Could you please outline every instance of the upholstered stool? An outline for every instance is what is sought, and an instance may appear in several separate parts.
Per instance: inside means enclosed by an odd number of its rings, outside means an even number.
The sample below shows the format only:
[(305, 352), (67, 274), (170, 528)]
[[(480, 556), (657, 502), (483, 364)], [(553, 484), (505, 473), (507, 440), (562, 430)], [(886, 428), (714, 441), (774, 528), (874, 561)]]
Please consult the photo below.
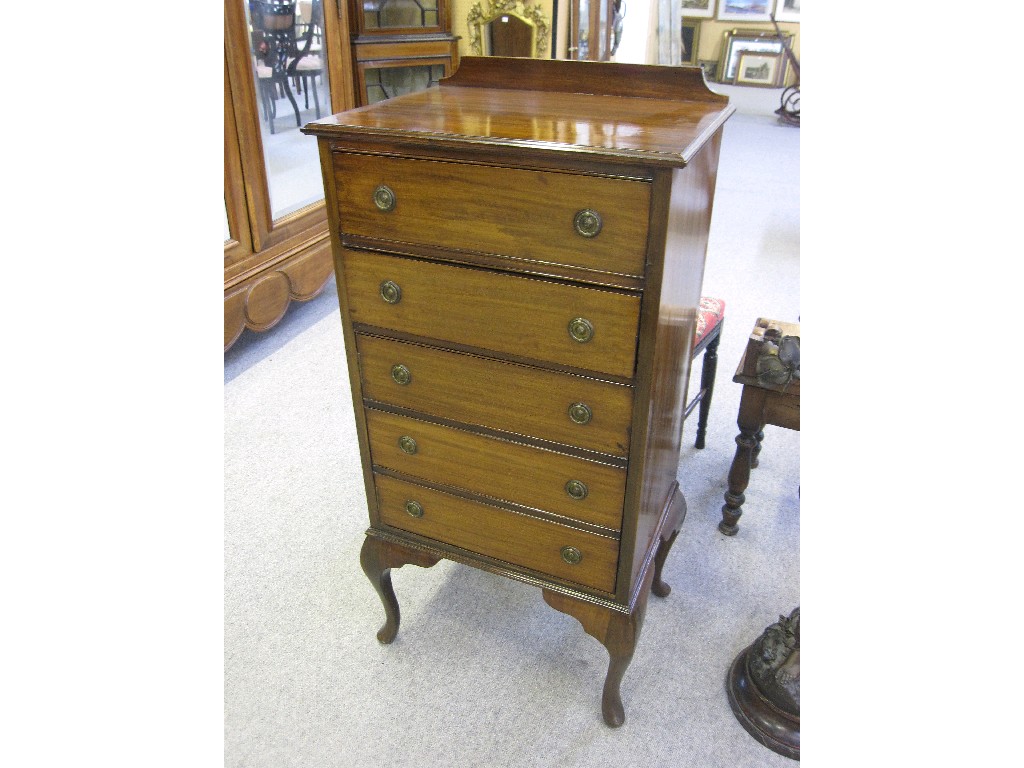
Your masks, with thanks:
[(709, 297), (701, 297), (691, 361), (704, 351), (701, 373), (700, 389), (686, 407), (683, 415), (684, 421), (696, 406), (700, 405), (695, 445), (696, 449), (703, 449), (705, 445), (705, 437), (709, 413), (714, 387), (717, 364), (717, 354), (721, 332), (724, 322), (725, 302), (721, 299)]

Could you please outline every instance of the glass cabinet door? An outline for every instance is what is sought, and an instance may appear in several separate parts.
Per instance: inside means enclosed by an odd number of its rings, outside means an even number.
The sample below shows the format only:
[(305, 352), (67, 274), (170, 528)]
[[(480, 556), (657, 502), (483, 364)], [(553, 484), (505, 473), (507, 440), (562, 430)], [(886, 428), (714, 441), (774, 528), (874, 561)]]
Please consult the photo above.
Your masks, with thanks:
[(251, 98), (259, 105), (259, 125), (272, 220), (276, 220), (323, 199), (317, 143), (300, 132), (301, 126), (323, 116), (332, 114), (328, 71), (325, 65), (322, 3), (316, 1), (298, 2), (287, 0), (234, 0), (242, 5), (245, 13), (253, 78)]
[(391, 34), (401, 30), (413, 32), (443, 31), (441, 0), (361, 0), (362, 9), (359, 32), (364, 34), (383, 33)]
[(612, 34), (616, 19), (616, 10), (621, 11), (621, 0), (570, 0), (569, 35), (569, 58), (583, 60), (608, 61), (612, 54)]
[[(225, 134), (224, 157), (225, 174), (224, 197), (224, 241), (226, 266), (244, 260), (253, 253), (252, 243), (246, 207), (241, 161), (237, 135), (237, 127), (235, 113), (229, 91), (225, 90), (225, 107), (224, 130)], [(228, 63), (225, 57), (224, 68), (224, 80), (228, 81)]]
[(231, 345), (244, 328), (264, 332), (279, 321), (292, 301), (311, 299), (324, 288), (333, 271), (317, 139), (301, 133), (301, 126), (355, 105), (351, 71), (343, 72), (351, 55), (348, 30), (338, 4), (346, 0), (225, 0), (225, 271), (225, 348)]
[(363, 69), (363, 73), (366, 91), (365, 104), (371, 104), (397, 96), (422, 90), (435, 85), (445, 77), (445, 66), (441, 64), (422, 64), (418, 65), (398, 65), (368, 66)]

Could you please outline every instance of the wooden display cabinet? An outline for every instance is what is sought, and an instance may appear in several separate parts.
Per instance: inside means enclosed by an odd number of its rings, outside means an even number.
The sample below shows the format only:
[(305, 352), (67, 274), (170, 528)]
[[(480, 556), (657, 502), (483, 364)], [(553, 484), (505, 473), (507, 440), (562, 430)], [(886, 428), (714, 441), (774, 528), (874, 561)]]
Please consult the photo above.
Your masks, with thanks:
[[(224, 14), (224, 186), (226, 229), (224, 248), (224, 346), (227, 350), (246, 328), (262, 333), (280, 322), (291, 302), (312, 299), (329, 283), (333, 268), (323, 195), (315, 181), (306, 204), (284, 205), (274, 199), (279, 190), (269, 169), (275, 144), (301, 137), (291, 104), (281, 99), (276, 135), (268, 136), (267, 114), (261, 109), (253, 48), (253, 30), (245, 0), (226, 0)], [(328, 95), (335, 111), (353, 106), (352, 80), (341, 64), (349, 58), (347, 6), (337, 0), (323, 0), (325, 68), (318, 85), (321, 100)], [(298, 117), (307, 121), (315, 118), (314, 110), (304, 110)], [(313, 152), (311, 166), (315, 175), (318, 156)]]
[(459, 65), (458, 38), (450, 33), (450, 12), (447, 0), (348, 0), (353, 33), (351, 42), (357, 104), (366, 105), (407, 93), (415, 92), (437, 84), (442, 78), (450, 76)]

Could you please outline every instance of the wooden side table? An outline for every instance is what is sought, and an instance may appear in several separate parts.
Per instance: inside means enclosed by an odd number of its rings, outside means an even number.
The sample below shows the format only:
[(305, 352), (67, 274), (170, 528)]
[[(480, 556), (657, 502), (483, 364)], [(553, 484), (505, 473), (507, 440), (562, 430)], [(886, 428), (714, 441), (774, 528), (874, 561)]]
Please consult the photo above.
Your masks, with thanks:
[(722, 512), (723, 518), (718, 527), (723, 534), (733, 536), (737, 532), (751, 469), (758, 466), (758, 459), (764, 435), (763, 428), (769, 424), (800, 431), (800, 379), (793, 378), (783, 383), (773, 383), (758, 373), (758, 360), (784, 336), (799, 337), (800, 329), (798, 324), (758, 318), (732, 381), (743, 385), (738, 418), (739, 434), (736, 438), (737, 448), (728, 476), (728, 487)]

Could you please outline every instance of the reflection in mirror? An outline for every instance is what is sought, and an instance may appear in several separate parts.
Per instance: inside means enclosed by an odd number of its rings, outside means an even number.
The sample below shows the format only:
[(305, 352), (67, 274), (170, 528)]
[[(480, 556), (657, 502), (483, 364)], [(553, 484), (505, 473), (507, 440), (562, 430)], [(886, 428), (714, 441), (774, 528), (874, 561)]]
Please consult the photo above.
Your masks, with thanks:
[(467, 18), (470, 48), (475, 55), (487, 55), (535, 58), (542, 57), (547, 47), (549, 26), (541, 8), (530, 5), (522, 0), (488, 0), (487, 4), (478, 3), (473, 6)]
[(287, 0), (241, 0), (245, 6), (250, 35), (252, 64), (268, 184), (272, 216), (274, 220), (324, 199), (317, 146), (298, 131), (300, 126), (331, 112), (329, 87), (324, 59), (323, 18), (322, 0), (301, 1)]
[(575, 52), (574, 58), (581, 60), (588, 60), (590, 56), (589, 46), (590, 30), (589, 32), (590, 9), (589, 0), (579, 0), (578, 23), (578, 46)]
[(439, 64), (414, 66), (370, 68), (365, 69), (365, 79), (367, 95), (367, 104), (373, 104), (403, 94), (423, 90), (436, 84), (444, 77), (444, 66)]
[(364, 28), (369, 29), (411, 29), (439, 27), (439, 10), (437, 0), (363, 0)]
[(533, 57), (535, 33), (535, 27), (526, 21), (514, 15), (504, 14), (485, 24), (482, 39), (484, 55), (516, 57)]

